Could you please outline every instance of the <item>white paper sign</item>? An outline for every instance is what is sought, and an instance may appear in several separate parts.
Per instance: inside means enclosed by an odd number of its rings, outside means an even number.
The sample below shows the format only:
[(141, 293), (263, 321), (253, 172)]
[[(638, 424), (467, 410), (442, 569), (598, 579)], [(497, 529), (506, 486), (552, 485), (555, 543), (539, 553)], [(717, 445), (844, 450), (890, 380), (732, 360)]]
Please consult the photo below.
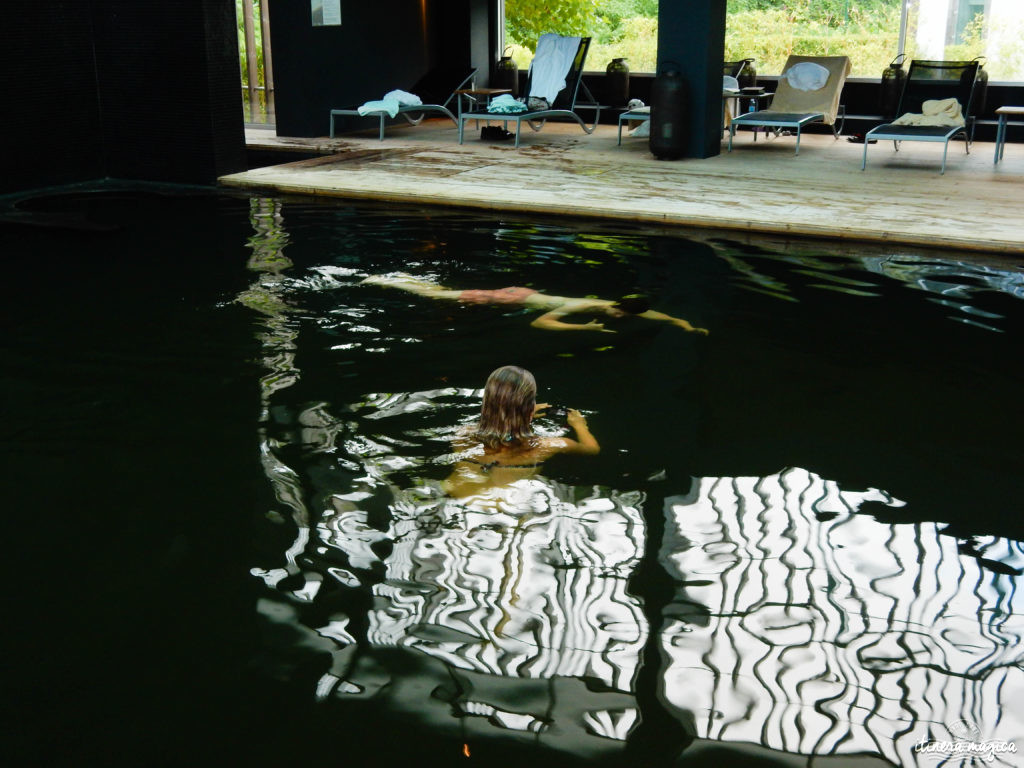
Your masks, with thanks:
[(341, 26), (341, 0), (311, 0), (311, 17), (313, 26)]

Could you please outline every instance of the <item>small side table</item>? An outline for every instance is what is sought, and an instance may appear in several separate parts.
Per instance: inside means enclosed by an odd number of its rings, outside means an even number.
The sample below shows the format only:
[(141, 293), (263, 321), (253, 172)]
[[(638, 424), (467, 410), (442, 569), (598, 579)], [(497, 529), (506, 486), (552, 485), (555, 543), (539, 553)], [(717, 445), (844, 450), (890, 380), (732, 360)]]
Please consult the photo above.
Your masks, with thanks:
[(469, 88), (455, 91), (457, 99), (457, 111), (461, 124), (462, 106), (462, 101), (464, 96), (469, 98), (474, 101), (478, 101), (482, 99), (486, 105), (492, 97), (503, 94), (510, 94), (512, 89), (492, 88)]
[(631, 121), (645, 122), (650, 120), (651, 116), (649, 108), (643, 112), (627, 110), (620, 114), (618, 118), (618, 139), (617, 144), (621, 146), (622, 131), (624, 122)]
[(1016, 125), (1024, 125), (1024, 122), (1017, 120), (1011, 120), (1010, 117), (1019, 117), (1024, 118), (1024, 106), (1003, 106), (996, 109), (998, 120), (996, 136), (995, 149), (994, 164), (998, 164), (1002, 158), (1004, 153), (1007, 125), (1011, 124)]

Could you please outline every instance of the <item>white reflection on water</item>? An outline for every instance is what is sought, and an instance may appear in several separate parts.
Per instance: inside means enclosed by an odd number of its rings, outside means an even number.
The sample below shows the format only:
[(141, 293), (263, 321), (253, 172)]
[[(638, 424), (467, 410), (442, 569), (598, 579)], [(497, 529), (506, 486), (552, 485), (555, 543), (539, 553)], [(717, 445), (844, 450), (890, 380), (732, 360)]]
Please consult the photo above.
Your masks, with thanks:
[(866, 500), (899, 505), (884, 492), (853, 493), (802, 469), (794, 469), (765, 478), (702, 478), (690, 496), (666, 499), (668, 523), (662, 558), (675, 577), (685, 582), (681, 597), (669, 607), (661, 645), (670, 663), (665, 671), (665, 696), (674, 709), (694, 715), (698, 737), (719, 741), (752, 743), (806, 755), (874, 753), (900, 765), (935, 764), (934, 756), (916, 754), (912, 747), (922, 739), (952, 739), (947, 727), (963, 720), (976, 725), (982, 738), (1015, 741), (1024, 749), (1024, 720), (1015, 708), (1024, 698), (1021, 641), (1024, 625), (1017, 588), (1024, 557), (1022, 543), (994, 537), (967, 547), (931, 523), (887, 525), (856, 511)]
[(370, 616), (369, 639), (372, 645), (411, 648), (441, 659), (453, 666), (487, 674), (546, 679), (555, 675), (594, 679), (613, 689), (630, 692), (647, 629), (638, 601), (626, 592), (626, 581), (642, 554), (644, 526), (637, 507), (639, 497), (612, 493), (574, 501), (571, 489), (534, 477), (457, 501), (426, 485), (400, 494), (388, 534), (395, 547), (386, 562), (385, 582), (373, 586), (377, 604)]
[[(622, 742), (638, 719), (632, 696), (640, 655), (649, 631), (638, 599), (627, 592), (627, 581), (642, 555), (645, 539), (639, 494), (592, 489), (588, 495), (537, 476), (458, 500), (445, 496), (433, 482), (394, 492), (387, 531), (372, 528), (359, 504), (372, 496), (364, 491), (332, 496), (313, 535), (332, 552), (343, 553), (351, 569), (365, 573), (381, 563), (384, 578), (373, 584), (364, 645), (371, 649), (399, 648), (442, 662), (455, 686), (444, 698), (452, 714), (506, 730), (550, 734), (549, 743), (569, 742), (573, 751), (600, 749), (586, 738), (600, 737)], [(361, 641), (349, 629), (349, 616), (334, 612), (326, 624), (306, 633), (305, 645), (330, 652), (333, 662), (315, 686), (317, 699), (379, 691), (383, 684), (379, 667), (356, 662), (354, 653)], [(419, 679), (395, 706), (424, 713), (438, 703), (431, 675), (406, 672), (406, 684)], [(306, 568), (302, 584), (280, 594), (297, 603), (315, 600), (321, 584), (317, 569)], [(270, 621), (302, 625), (280, 602), (265, 600), (260, 610)], [(273, 588), (291, 574), (287, 568), (253, 569), (253, 574)], [(347, 589), (362, 586), (352, 571), (335, 567), (327, 570)], [(296, 550), (310, 547), (309, 530), (303, 529), (285, 557), (294, 564)], [(382, 541), (392, 542), (391, 552), (381, 560), (373, 546)], [(540, 692), (514, 685), (518, 681), (544, 681)], [(556, 696), (549, 684), (563, 680)]]

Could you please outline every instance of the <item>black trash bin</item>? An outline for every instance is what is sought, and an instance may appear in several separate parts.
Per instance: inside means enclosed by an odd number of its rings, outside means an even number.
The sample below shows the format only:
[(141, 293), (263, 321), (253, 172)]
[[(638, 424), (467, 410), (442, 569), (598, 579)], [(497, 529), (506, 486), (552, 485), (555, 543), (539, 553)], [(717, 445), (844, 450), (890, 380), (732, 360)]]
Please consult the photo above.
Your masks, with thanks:
[(651, 112), (649, 146), (653, 155), (659, 159), (675, 160), (684, 156), (687, 142), (686, 107), (686, 83), (678, 63), (665, 61), (660, 67), (651, 89)]

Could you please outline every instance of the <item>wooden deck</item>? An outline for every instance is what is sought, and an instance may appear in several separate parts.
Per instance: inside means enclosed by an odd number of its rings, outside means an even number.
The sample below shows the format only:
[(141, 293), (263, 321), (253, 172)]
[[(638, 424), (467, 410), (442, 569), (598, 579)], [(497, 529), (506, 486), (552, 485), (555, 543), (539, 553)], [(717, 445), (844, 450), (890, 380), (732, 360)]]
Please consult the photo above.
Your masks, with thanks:
[(962, 142), (951, 142), (945, 176), (940, 174), (942, 145), (905, 142), (896, 154), (891, 143), (870, 146), (867, 171), (860, 171), (863, 146), (822, 134), (804, 135), (799, 156), (794, 156), (795, 137), (759, 138), (755, 144), (750, 133), (738, 133), (732, 152), (703, 160), (659, 161), (650, 154), (647, 140), (625, 136), (617, 147), (615, 126), (602, 126), (588, 137), (576, 125), (548, 124), (542, 132), (524, 135), (518, 151), (509, 143), (482, 142), (468, 126), (466, 143), (460, 146), (451, 121), (431, 121), (416, 127), (391, 127), (382, 143), (373, 132), (334, 139), (292, 139), (276, 137), (272, 131), (248, 129), (249, 146), (320, 154), (316, 158), (225, 176), (219, 180), (227, 186), (288, 193), (611, 219), (794, 236), (804, 236), (1017, 255), (1024, 254), (1024, 144), (1008, 144), (1001, 164), (993, 164), (994, 144), (976, 142), (968, 156)]

